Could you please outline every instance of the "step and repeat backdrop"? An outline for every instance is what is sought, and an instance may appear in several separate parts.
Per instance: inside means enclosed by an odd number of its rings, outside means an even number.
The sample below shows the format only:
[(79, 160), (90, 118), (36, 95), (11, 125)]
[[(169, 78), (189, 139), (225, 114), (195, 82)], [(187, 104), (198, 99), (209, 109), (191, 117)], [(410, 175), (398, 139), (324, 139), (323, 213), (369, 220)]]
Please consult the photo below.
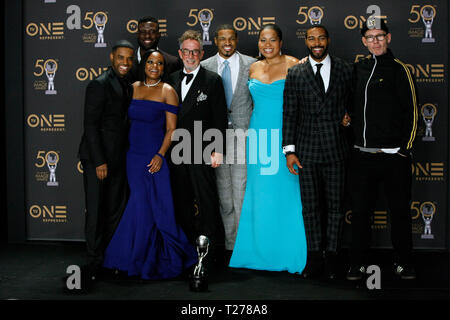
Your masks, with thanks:
[[(177, 56), (178, 38), (188, 28), (202, 32), (205, 42), (205, 58), (217, 53), (213, 40), (216, 27), (225, 23), (232, 24), (239, 33), (238, 51), (256, 57), (258, 32), (264, 24), (277, 23), (283, 31), (283, 52), (300, 58), (307, 55), (304, 39), (307, 27), (319, 23), (328, 26), (331, 39), (330, 52), (352, 63), (366, 56), (368, 52), (361, 42), (360, 28), (370, 15), (376, 14), (387, 21), (392, 34), (391, 48), (394, 54), (407, 65), (416, 78), (419, 93), (420, 115), (412, 165), (413, 183), (411, 210), (415, 248), (439, 249), (448, 248), (449, 217), (448, 208), (449, 115), (448, 54), (448, 0), (424, 1), (337, 1), (331, 0), (309, 1), (274, 1), (270, 0), (248, 1), (204, 1), (200, 0), (180, 1), (170, 0), (166, 1), (56, 0), (25, 0), (23, 13), (25, 117), (25, 125), (27, 236), (29, 240), (58, 240), (77, 241), (84, 240), (85, 209), (81, 167), (77, 154), (82, 131), (84, 96), (87, 83), (108, 68), (110, 48), (118, 39), (127, 39), (137, 46), (136, 34), (138, 18), (151, 15), (158, 19), (161, 33), (159, 48)], [(378, 247), (391, 247), (389, 216), (381, 196), (373, 217), (373, 246)], [(351, 207), (345, 213), (344, 245), (348, 243), (351, 220)]]

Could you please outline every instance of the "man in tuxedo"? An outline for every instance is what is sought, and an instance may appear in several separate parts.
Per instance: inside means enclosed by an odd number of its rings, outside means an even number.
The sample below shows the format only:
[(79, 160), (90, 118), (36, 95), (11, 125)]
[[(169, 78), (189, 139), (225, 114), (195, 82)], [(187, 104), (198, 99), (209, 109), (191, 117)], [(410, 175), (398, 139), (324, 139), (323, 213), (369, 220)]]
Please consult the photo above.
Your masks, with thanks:
[[(199, 235), (204, 235), (208, 237), (211, 243), (207, 259), (213, 260), (216, 243), (223, 243), (223, 226), (220, 215), (215, 173), (216, 168), (222, 164), (225, 147), (225, 132), (227, 125), (227, 109), (223, 85), (220, 76), (200, 66), (200, 61), (204, 54), (200, 32), (188, 30), (179, 39), (180, 48), (179, 55), (183, 62), (184, 66), (183, 70), (177, 71), (170, 76), (169, 82), (178, 93), (181, 103), (177, 118), (177, 129), (174, 133), (188, 133), (189, 146), (180, 152), (178, 146), (174, 143), (170, 158), (174, 164), (171, 168), (172, 186), (175, 208), (176, 219), (185, 232), (189, 240), (194, 244)], [(217, 149), (207, 151), (209, 142), (202, 140), (205, 131), (214, 129), (219, 133)], [(178, 161), (180, 157), (184, 158), (182, 162)], [(183, 136), (181, 143), (186, 143)]]
[[(164, 57), (164, 72), (162, 78), (162, 82), (167, 82), (170, 74), (175, 71), (182, 69), (183, 65), (180, 59), (161, 50), (158, 46), (160, 38), (159, 24), (157, 19), (153, 17), (143, 17), (138, 22), (137, 40), (139, 47), (136, 51), (132, 68), (128, 76), (130, 78), (130, 82), (141, 81), (145, 80), (144, 68), (139, 68), (140, 64), (142, 63), (141, 58), (147, 52), (151, 49), (158, 49)], [(141, 69), (142, 73), (139, 73)]]
[(133, 63), (134, 48), (132, 44), (125, 40), (120, 40), (114, 45), (110, 54), (111, 66), (108, 70), (89, 83), (86, 90), (84, 112), (84, 130), (79, 148), (79, 155), (83, 168), (83, 178), (85, 194), (86, 210), (85, 233), (87, 247), (88, 261), (87, 270), (92, 277), (98, 272), (103, 260), (103, 253), (115, 230), (125, 207), (127, 199), (127, 185), (125, 164), (128, 133), (127, 109), (132, 96), (132, 88), (126, 77)]
[[(350, 65), (337, 57), (328, 54), (329, 36), (325, 27), (318, 25), (310, 27), (307, 31), (305, 42), (310, 54), (306, 63), (297, 65), (289, 69), (284, 89), (283, 120), (283, 151), (286, 155), (287, 165), (291, 173), (299, 175), (305, 228), (308, 252), (308, 263), (303, 273), (304, 277), (319, 276), (325, 270), (327, 277), (331, 279), (335, 277), (336, 258), (343, 219), (343, 205), (345, 166), (344, 162), (348, 155), (348, 146), (341, 122), (345, 115), (351, 87), (352, 70)], [(321, 212), (320, 203), (324, 203), (327, 221), (321, 221)], [(326, 232), (322, 240), (322, 224)], [(298, 172), (293, 166), (299, 167)]]
[(233, 26), (225, 24), (218, 27), (216, 31), (214, 40), (218, 50), (217, 54), (201, 62), (201, 66), (208, 70), (218, 73), (222, 78), (228, 110), (227, 150), (224, 159), (224, 164), (216, 169), (216, 181), (219, 195), (220, 209), (225, 232), (225, 247), (227, 260), (231, 255), (235, 242), (244, 195), (246, 183), (245, 144), (245, 132), (248, 128), (251, 114), (253, 109), (253, 102), (247, 84), (250, 65), (257, 60), (242, 54), (236, 50), (238, 39), (237, 33)]

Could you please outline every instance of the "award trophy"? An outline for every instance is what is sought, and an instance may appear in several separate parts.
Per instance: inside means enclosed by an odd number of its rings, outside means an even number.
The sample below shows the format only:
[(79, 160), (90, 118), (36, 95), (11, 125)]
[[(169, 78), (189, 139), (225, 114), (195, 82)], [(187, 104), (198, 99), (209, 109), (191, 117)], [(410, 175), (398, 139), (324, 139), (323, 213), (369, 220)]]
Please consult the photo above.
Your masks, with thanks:
[(424, 228), (424, 232), (421, 236), (422, 239), (434, 239), (434, 235), (431, 232), (431, 222), (435, 213), (436, 210), (434, 204), (430, 202), (426, 202), (421, 205), (420, 209), (422, 217), (423, 220), (425, 225)]
[(433, 6), (429, 5), (424, 5), (420, 12), (420, 14), (423, 22), (425, 26), (425, 36), (422, 40), (423, 43), (433, 43), (436, 41), (435, 40), (432, 36), (432, 29), (431, 29), (433, 22), (434, 18), (436, 15), (436, 10)]
[(311, 25), (317, 25), (321, 23), (321, 19), (323, 18), (323, 10), (319, 7), (316, 6), (309, 9), (308, 14), (310, 21)]
[(47, 186), (58, 186), (59, 184), (56, 180), (56, 175), (55, 175), (57, 164), (59, 160), (59, 157), (57, 153), (53, 151), (49, 151), (46, 155), (45, 159), (50, 172), (49, 181), (47, 182)]
[(204, 265), (203, 266), (203, 261), (208, 253), (209, 245), (209, 240), (205, 235), (201, 235), (196, 239), (198, 257), (198, 261), (195, 267), (193, 272), (190, 276), (190, 290), (198, 292), (203, 291), (207, 291), (208, 287), (207, 271)]
[(206, 45), (210, 45), (213, 43), (210, 41), (209, 34), (209, 29), (213, 18), (213, 14), (211, 10), (207, 9), (203, 9), (199, 11), (198, 16), (203, 32), (203, 44)]
[(45, 92), (45, 94), (50, 95), (55, 95), (57, 92), (54, 87), (54, 79), (58, 66), (56, 61), (52, 59), (48, 59), (45, 63), (44, 68), (46, 75), (48, 79), (48, 88)]
[(97, 12), (93, 17), (94, 23), (98, 33), (97, 42), (94, 46), (97, 48), (98, 47), (106, 47), (107, 45), (104, 41), (104, 35), (103, 35), (106, 24), (108, 20), (107, 16), (105, 13), (101, 12)]
[(422, 137), (422, 141), (435, 141), (435, 137), (432, 136), (432, 125), (434, 121), (434, 119), (437, 113), (437, 110), (435, 106), (431, 104), (426, 104), (422, 106), (421, 111), (422, 116), (426, 127), (424, 136)]

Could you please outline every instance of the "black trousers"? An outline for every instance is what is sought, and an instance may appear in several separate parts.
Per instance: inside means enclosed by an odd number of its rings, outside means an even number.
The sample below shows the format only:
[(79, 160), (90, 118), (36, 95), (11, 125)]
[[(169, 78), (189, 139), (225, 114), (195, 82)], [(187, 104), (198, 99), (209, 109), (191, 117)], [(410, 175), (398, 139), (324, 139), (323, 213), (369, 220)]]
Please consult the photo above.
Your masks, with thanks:
[(85, 227), (85, 234), (87, 249), (88, 264), (94, 269), (100, 267), (103, 261), (103, 254), (120, 220), (126, 206), (128, 191), (128, 186), (125, 165), (119, 169), (114, 169), (108, 168), (108, 173), (107, 178), (102, 181), (97, 178), (95, 167), (89, 160), (81, 160), (83, 168), (83, 177), (85, 193), (86, 212)]
[(371, 239), (371, 217), (375, 208), (379, 184), (383, 184), (383, 190), (387, 200), (389, 216), (391, 223), (391, 240), (400, 263), (409, 263), (412, 246), (411, 211), (410, 207), (412, 175), (411, 170), (411, 156), (403, 157), (397, 154), (377, 153), (362, 152), (356, 149), (352, 153), (350, 164), (350, 186), (352, 201), (351, 237), (350, 258), (352, 264), (360, 265), (364, 263)]
[[(322, 163), (302, 163), (303, 169), (299, 169), (300, 186), (301, 192), (302, 208), (308, 251), (321, 251), (323, 241), (327, 251), (336, 252), (338, 248), (342, 232), (343, 214), (344, 183), (345, 179), (345, 164), (343, 160), (338, 162)], [(322, 211), (326, 210), (327, 221), (321, 221)], [(326, 230), (326, 236), (323, 240), (322, 230)], [(321, 206), (322, 201), (325, 205)]]
[(213, 256), (216, 245), (220, 245), (224, 244), (224, 228), (219, 209), (219, 203), (216, 183), (214, 169), (208, 165), (196, 164), (171, 165), (171, 177), (174, 202), (175, 214), (176, 219), (185, 233), (190, 242), (194, 245), (196, 240), (199, 235), (206, 235), (209, 239), (211, 244), (210, 251)]

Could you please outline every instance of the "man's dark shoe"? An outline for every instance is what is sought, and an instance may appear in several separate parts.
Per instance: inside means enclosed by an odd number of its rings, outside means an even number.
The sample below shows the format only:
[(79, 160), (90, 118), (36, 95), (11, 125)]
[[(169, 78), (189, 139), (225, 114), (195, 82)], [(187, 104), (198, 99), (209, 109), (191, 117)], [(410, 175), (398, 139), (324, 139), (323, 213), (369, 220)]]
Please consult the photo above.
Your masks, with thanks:
[(347, 273), (346, 278), (347, 280), (354, 281), (361, 280), (365, 274), (366, 269), (365, 268), (363, 265), (352, 265)]
[(305, 268), (302, 273), (302, 277), (305, 278), (315, 278), (320, 276), (323, 274), (324, 268), (322, 253), (320, 252), (308, 252), (308, 254), (307, 263)]
[(402, 279), (405, 280), (411, 280), (416, 279), (416, 273), (414, 267), (410, 264), (394, 264), (394, 273)]

